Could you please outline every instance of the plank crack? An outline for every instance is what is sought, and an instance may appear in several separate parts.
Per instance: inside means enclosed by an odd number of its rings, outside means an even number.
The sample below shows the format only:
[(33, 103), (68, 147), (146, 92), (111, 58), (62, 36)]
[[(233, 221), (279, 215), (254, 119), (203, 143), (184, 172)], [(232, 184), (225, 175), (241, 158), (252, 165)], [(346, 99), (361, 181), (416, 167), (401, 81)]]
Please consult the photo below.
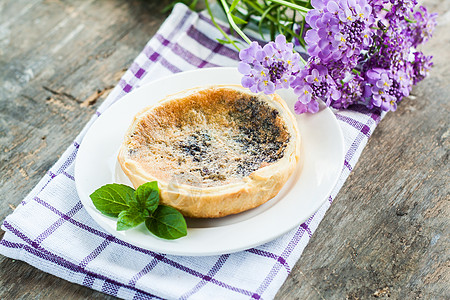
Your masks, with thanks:
[(106, 95), (115, 87), (113, 86), (108, 86), (101, 90), (99, 89), (96, 91), (80, 104), (81, 107), (87, 107), (92, 105), (96, 103), (99, 98), (106, 94)]
[(46, 86), (42, 86), (44, 90), (45, 90), (55, 95), (68, 98), (71, 100), (78, 102), (82, 102), (76, 98), (72, 95), (65, 92), (60, 92), (50, 88)]

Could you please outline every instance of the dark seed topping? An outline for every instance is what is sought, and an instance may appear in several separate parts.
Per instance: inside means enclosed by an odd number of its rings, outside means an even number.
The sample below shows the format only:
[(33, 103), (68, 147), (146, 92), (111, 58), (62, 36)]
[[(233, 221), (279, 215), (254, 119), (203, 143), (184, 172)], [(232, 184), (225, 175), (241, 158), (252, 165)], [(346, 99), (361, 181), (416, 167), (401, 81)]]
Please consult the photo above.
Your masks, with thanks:
[(196, 94), (185, 98), (179, 101), (170, 102), (165, 106), (158, 107), (139, 122), (129, 137), (129, 150), (128, 154), (166, 181), (177, 180), (177, 182), (198, 186), (214, 186), (236, 182), (256, 171), (279, 160), (283, 157), (291, 137), (284, 121), (280, 116), (279, 111), (260, 98), (231, 89), (224, 88)]
[[(234, 174), (240, 177), (247, 176), (259, 168), (263, 163), (270, 164), (282, 158), (289, 139), (282, 125), (276, 122), (279, 114), (280, 113), (255, 97), (243, 96), (234, 102), (233, 109), (229, 110), (228, 117), (230, 121), (236, 124), (238, 130), (234, 131), (232, 138), (240, 148), (239, 152), (245, 154), (241, 157), (235, 159), (239, 163), (234, 163)], [(203, 129), (194, 132), (179, 142), (178, 149), (187, 156), (191, 157), (192, 161), (201, 165), (208, 164), (208, 167), (200, 167), (192, 168), (189, 172), (197, 174), (203, 179), (215, 180), (224, 180), (227, 178), (221, 173), (222, 169), (228, 165), (228, 159), (224, 164), (224, 157), (219, 157), (213, 148), (214, 139), (207, 129)], [(227, 153), (227, 149), (223, 152)]]

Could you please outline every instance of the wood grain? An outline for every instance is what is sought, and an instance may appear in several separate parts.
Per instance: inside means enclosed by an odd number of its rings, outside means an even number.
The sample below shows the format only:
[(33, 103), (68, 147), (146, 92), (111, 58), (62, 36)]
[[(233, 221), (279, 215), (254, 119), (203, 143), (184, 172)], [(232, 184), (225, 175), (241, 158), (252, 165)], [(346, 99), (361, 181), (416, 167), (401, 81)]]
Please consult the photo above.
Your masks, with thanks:
[[(430, 77), (415, 87), (412, 96), (401, 104), (397, 112), (388, 114), (375, 131), (354, 170), (332, 205), (297, 264), (277, 295), (276, 299), (416, 299), (450, 299), (449, 218), (449, 168), (450, 130), (449, 125), (450, 81), (450, 2), (443, 0), (423, 1), (431, 11), (440, 12), (439, 24), (434, 37), (425, 47), (426, 53), (434, 55), (435, 66)], [(34, 186), (72, 141), (133, 60), (167, 16), (159, 12), (169, 1), (112, 1), (4, 0), (0, 2), (0, 195), (0, 220), (4, 219)], [(40, 271), (25, 263), (0, 256), (0, 299), (111, 299), (115, 298), (66, 281)]]
[(450, 125), (450, 50), (450, 3), (446, 1), (423, 1), (429, 10), (440, 13), (439, 24), (434, 37), (423, 50), (429, 55), (433, 55), (435, 64), (430, 77), (418, 84), (413, 91), (413, 95), (400, 104), (396, 112), (388, 114), (375, 130), (352, 173), (339, 193), (289, 277), (278, 293), (277, 298), (290, 299), (450, 299), (450, 259), (449, 255), (450, 185), (449, 177)]
[[(4, 219), (37, 183), (74, 139), (126, 70), (167, 16), (160, 11), (171, 1), (141, 1), (135, 0), (111, 1), (73, 0), (67, 1), (47, 0), (9, 0), (0, 2), (0, 193), (3, 197), (0, 203), (0, 220)], [(69, 299), (114, 298), (82, 286), (76, 285), (42, 272), (24, 263), (0, 256), (0, 299)], [(0, 238), (3, 233), (0, 229)]]

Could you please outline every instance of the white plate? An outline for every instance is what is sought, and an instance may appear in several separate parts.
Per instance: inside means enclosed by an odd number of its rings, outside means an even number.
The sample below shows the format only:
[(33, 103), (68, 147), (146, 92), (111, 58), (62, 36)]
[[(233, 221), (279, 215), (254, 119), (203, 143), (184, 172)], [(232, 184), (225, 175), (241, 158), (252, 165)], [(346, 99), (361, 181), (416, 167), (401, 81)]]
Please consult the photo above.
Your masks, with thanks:
[[(80, 198), (87, 211), (96, 222), (107, 231), (116, 237), (137, 246), (150, 250), (167, 254), (197, 256), (230, 253), (250, 248), (272, 240), (292, 229), (308, 219), (326, 200), (335, 185), (343, 166), (344, 154), (343, 135), (335, 117), (330, 109), (322, 107), (318, 114), (297, 116), (298, 125), (302, 139), (302, 156), (303, 168), (296, 171), (277, 196), (261, 206), (246, 212), (218, 219), (188, 219), (188, 233), (186, 237), (171, 241), (157, 238), (147, 231), (143, 224), (129, 231), (116, 231), (116, 219), (105, 216), (95, 208), (89, 196), (94, 190), (108, 183), (120, 183), (131, 184), (118, 166), (116, 157), (126, 131), (136, 113), (145, 107), (163, 98), (167, 95), (192, 87), (215, 84), (239, 84), (241, 76), (235, 68), (210, 68), (180, 73), (152, 82), (137, 89), (125, 96), (103, 113), (87, 132), (78, 151), (75, 168), (76, 187)], [(296, 98), (291, 91), (282, 91), (282, 96), (292, 109)]]

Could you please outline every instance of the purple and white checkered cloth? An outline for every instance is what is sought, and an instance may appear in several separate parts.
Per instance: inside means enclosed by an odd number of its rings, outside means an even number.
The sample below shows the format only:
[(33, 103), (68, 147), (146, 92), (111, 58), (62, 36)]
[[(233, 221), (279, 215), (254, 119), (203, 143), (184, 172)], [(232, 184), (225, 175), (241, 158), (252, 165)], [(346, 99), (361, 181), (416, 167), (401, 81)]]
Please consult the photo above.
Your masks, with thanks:
[(261, 246), (232, 254), (202, 257), (184, 257), (167, 255), (142, 249), (122, 241), (102, 230), (89, 216), (78, 198), (74, 180), (74, 163), (80, 143), (92, 123), (113, 103), (138, 86), (166, 75), (192, 69), (217, 66), (237, 66), (238, 52), (215, 41), (222, 36), (206, 15), (194, 13), (185, 6), (178, 4), (154, 37), (148, 43), (112, 92), (73, 143), (15, 211), (3, 221), (2, 228), (6, 233), (0, 243), (0, 253), (11, 258), (22, 260), (44, 271), (76, 283), (125, 299), (150, 299), (154, 298), (175, 299), (272, 299), (294, 266), (315, 230), (357, 161), (369, 137), (382, 117), (379, 113), (362, 108), (351, 110), (334, 112), (344, 133), (346, 153), (345, 161), (339, 181), (326, 202), (315, 214), (297, 228), (275, 240)]

